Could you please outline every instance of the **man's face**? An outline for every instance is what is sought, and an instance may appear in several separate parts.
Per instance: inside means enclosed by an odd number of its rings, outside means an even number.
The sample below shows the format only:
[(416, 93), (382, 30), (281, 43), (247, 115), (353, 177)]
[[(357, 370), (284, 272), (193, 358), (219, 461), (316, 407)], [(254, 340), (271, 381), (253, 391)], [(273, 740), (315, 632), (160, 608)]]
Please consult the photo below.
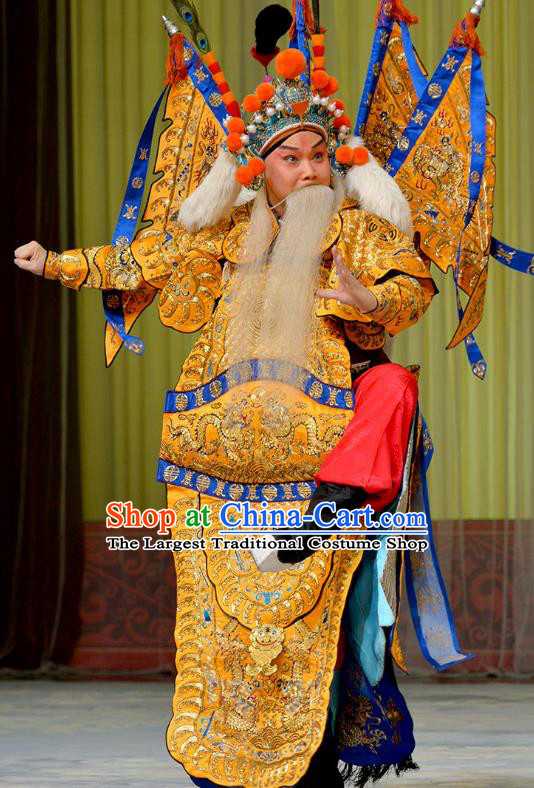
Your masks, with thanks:
[(330, 185), (331, 176), (328, 156), (325, 142), (319, 134), (311, 131), (300, 131), (291, 136), (266, 157), (265, 182), (269, 201), (271, 205), (275, 205), (286, 198), (291, 193), (307, 186), (316, 185)]

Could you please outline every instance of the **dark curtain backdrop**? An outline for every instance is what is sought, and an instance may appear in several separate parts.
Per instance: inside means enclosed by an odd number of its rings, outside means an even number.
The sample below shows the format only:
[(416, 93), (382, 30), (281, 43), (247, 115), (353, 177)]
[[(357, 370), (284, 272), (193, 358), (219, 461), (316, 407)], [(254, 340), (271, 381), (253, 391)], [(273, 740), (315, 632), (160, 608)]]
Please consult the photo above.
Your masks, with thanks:
[(17, 269), (13, 263), (13, 249), (35, 238), (48, 248), (63, 249), (72, 244), (69, 107), (70, 89), (68, 82), (69, 3), (65, 0), (26, 0), (22, 4), (1, 0), (2, 83), (1, 87), (2, 281), (1, 335), (3, 339), (3, 417), (1, 421), (3, 466), (1, 506), (2, 544), (0, 563), (0, 667), (45, 671), (68, 661), (79, 632), (78, 606), (83, 566), (78, 468), (76, 393), (76, 338), (72, 295), (58, 286)]

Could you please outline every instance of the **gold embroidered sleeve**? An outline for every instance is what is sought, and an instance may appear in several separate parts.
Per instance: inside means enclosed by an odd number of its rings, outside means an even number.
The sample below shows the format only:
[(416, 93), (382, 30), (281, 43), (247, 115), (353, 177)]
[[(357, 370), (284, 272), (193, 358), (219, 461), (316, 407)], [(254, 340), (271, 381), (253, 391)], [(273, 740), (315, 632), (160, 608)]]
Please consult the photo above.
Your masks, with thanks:
[(111, 289), (136, 291), (145, 283), (161, 291), (177, 270), (186, 271), (190, 260), (203, 253), (215, 260), (220, 258), (225, 232), (228, 228), (228, 220), (210, 228), (206, 228), (196, 233), (188, 233), (178, 223), (173, 233), (148, 228), (140, 230), (131, 245), (121, 246), (110, 245), (70, 250), (60, 254), (49, 251), (45, 264), (45, 278), (59, 280), (62, 284), (77, 290), (84, 287), (106, 290)]
[(184, 333), (193, 333), (207, 323), (211, 316), (217, 299), (221, 291), (222, 277), (222, 267), (217, 258), (206, 253), (196, 252), (191, 252), (179, 267), (172, 274), (161, 293), (159, 301), (159, 313), (161, 322), (165, 325)]
[(117, 290), (134, 291), (140, 288), (143, 283), (153, 284), (152, 278), (149, 273), (145, 277), (141, 266), (135, 259), (136, 247), (140, 246), (138, 241), (134, 241), (131, 246), (120, 247), (111, 245), (69, 250), (60, 254), (49, 251), (45, 265), (45, 278), (56, 279), (66, 286), (78, 290), (83, 287), (107, 290)]
[(431, 279), (421, 279), (405, 274), (398, 274), (382, 284), (374, 285), (368, 288), (377, 298), (378, 303), (375, 309), (362, 315), (365, 321), (371, 321), (385, 327), (391, 336), (396, 334), (414, 324), (420, 319), (428, 307), (436, 289)]
[[(378, 304), (375, 310), (366, 314), (360, 313), (354, 308), (331, 299), (320, 299), (317, 315), (334, 315), (348, 322), (357, 321), (367, 324), (376, 323), (386, 327), (390, 333), (396, 333), (417, 320), (422, 314), (436, 291), (427, 263), (418, 255), (410, 239), (396, 227), (385, 220), (350, 206), (341, 210), (343, 225), (337, 246), (349, 269), (377, 298)], [(330, 266), (327, 282), (321, 284), (322, 288), (335, 289), (338, 284), (336, 266)], [(416, 302), (418, 303), (418, 316), (411, 318)]]
[[(73, 249), (60, 254), (49, 250), (45, 264), (44, 277), (48, 279), (56, 279), (62, 284), (78, 291), (88, 278), (89, 270), (88, 260), (85, 256), (85, 252), (91, 250), (77, 249)], [(106, 248), (104, 247), (95, 247), (92, 251), (96, 254), (98, 250)]]
[(182, 233), (173, 235), (172, 250), (175, 259), (179, 261), (162, 290), (159, 301), (159, 315), (163, 324), (184, 333), (193, 333), (206, 324), (211, 317), (216, 301), (220, 294), (222, 282), (222, 272), (223, 244), (227, 235), (231, 221), (224, 220), (217, 225), (194, 234), (187, 233), (182, 229)]

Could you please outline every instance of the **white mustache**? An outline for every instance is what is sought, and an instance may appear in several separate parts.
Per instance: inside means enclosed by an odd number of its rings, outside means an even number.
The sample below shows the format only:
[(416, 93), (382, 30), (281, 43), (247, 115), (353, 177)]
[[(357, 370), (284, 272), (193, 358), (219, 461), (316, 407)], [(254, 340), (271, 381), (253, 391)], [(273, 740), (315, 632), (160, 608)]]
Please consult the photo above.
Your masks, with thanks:
[(299, 367), (314, 369), (313, 358), (317, 325), (315, 311), (315, 292), (318, 286), (322, 259), (321, 246), (333, 216), (344, 196), (343, 183), (340, 179), (332, 185), (310, 184), (291, 193), (282, 201), (286, 206), (277, 236), (272, 243), (272, 207), (267, 202), (265, 189), (259, 192), (255, 201), (247, 234), (242, 246), (241, 262), (234, 271), (229, 285), (230, 301), (228, 326), (230, 337), (225, 347), (225, 367), (246, 359), (263, 358), (291, 362)]

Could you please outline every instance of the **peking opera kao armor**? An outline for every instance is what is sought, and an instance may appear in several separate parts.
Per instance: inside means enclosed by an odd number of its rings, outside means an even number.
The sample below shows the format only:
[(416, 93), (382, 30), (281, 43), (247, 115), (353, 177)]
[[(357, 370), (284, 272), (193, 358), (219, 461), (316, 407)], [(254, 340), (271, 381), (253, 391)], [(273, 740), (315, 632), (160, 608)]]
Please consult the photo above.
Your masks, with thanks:
[[(292, 562), (272, 548), (177, 552), (176, 687), (167, 740), (169, 751), (200, 787), (223, 785), (250, 788), (319, 785), (332, 778), (338, 759), (345, 763), (344, 778), (358, 785), (416, 767), (411, 757), (415, 745), (410, 714), (396, 683), (393, 665), (406, 669), (397, 630), (402, 577), (423, 654), (439, 670), (470, 658), (459, 649), (433, 543), (425, 478), (433, 446), (417, 402), (417, 369), (391, 364), (384, 350), (386, 339), (419, 321), (436, 292), (429, 265), (453, 269), (460, 321), (449, 347), (464, 341), (473, 372), (482, 379), (487, 366), (472, 334), (482, 316), (489, 253), (509, 248), (491, 238), (495, 140), (493, 117), (486, 111), (478, 40), (475, 30), (483, 3), (479, 0), (454, 31), (451, 46), (430, 79), (411, 44), (409, 25), (417, 21), (399, 0), (379, 3), (375, 40), (355, 130), (337, 94), (337, 80), (326, 71), (324, 37), (316, 3), (294, 2), (294, 14), (272, 5), (258, 15), (254, 57), (265, 69), (265, 79), (239, 106), (190, 2), (175, 2), (191, 42), (169, 21), (168, 83), (142, 134), (112, 245), (48, 254), (44, 275), (77, 290), (89, 286), (103, 290), (108, 366), (122, 345), (140, 354), (143, 343), (129, 334), (137, 317), (157, 297), (161, 323), (184, 333), (200, 331), (175, 388), (166, 395), (158, 478), (167, 485), (168, 506), (179, 515), (172, 538), (212, 537), (228, 530), (219, 513), (227, 502), (247, 502), (250, 509), (308, 510), (316, 490), (358, 492), (355, 501), (380, 513), (426, 512), (429, 547), (424, 552), (387, 550), (384, 536), (377, 551), (318, 549)], [(248, 264), (243, 252), (256, 201), (264, 194), (265, 158), (276, 144), (301, 130), (313, 131), (326, 142), (333, 180), (341, 194), (322, 242), (318, 287), (336, 288), (338, 280), (331, 252), (336, 245), (351, 272), (376, 296), (377, 307), (366, 314), (334, 299), (317, 298), (305, 364), (295, 362), (286, 348), (231, 359), (232, 283)], [(206, 506), (212, 511), (210, 529), (185, 527), (185, 512)], [(280, 217), (269, 207), (271, 227), (266, 256), (280, 234)], [(289, 30), (290, 48), (280, 52), (275, 43)], [(248, 283), (261, 308), (261, 280)], [(236, 531), (231, 537), (239, 542), (248, 534)], [(459, 291), (469, 296), (462, 308)]]

